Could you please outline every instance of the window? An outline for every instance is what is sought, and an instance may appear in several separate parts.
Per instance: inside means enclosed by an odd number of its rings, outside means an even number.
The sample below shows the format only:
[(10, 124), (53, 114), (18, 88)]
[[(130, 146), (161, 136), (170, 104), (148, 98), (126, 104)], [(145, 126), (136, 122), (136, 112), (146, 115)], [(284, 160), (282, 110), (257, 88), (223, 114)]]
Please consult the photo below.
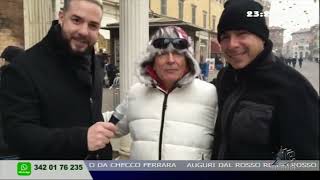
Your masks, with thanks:
[(205, 11), (203, 11), (203, 27), (206, 28), (207, 28), (207, 12)]
[(167, 0), (161, 0), (161, 14), (163, 15), (167, 15)]
[(212, 30), (215, 31), (215, 26), (216, 26), (215, 22), (216, 20), (216, 16), (213, 15), (212, 18)]
[(184, 0), (179, 0), (179, 5), (178, 3), (179, 11), (179, 19), (183, 20), (183, 16), (184, 10), (183, 12), (184, 8)]
[(195, 5), (191, 5), (192, 7), (192, 23), (195, 24), (196, 24), (196, 6)]

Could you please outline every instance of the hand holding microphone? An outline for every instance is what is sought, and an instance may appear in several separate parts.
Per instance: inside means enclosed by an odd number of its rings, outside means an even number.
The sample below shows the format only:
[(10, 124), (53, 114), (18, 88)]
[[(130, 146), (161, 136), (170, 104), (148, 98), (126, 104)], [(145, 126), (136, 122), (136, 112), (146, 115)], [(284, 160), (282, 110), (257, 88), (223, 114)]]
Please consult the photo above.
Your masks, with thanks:
[(103, 122), (98, 122), (88, 128), (87, 138), (88, 150), (91, 151), (95, 151), (103, 148), (108, 144), (110, 143), (110, 140), (114, 135), (116, 131), (116, 127), (114, 124), (107, 122), (109, 123)]
[(98, 122), (91, 126), (88, 130), (87, 140), (88, 144), (88, 150), (91, 151), (95, 151), (103, 148), (107, 145), (106, 144), (110, 143), (110, 139), (113, 137), (117, 130), (116, 125), (124, 116), (127, 110), (127, 103), (125, 99), (122, 103), (117, 106), (111, 117), (108, 122)]

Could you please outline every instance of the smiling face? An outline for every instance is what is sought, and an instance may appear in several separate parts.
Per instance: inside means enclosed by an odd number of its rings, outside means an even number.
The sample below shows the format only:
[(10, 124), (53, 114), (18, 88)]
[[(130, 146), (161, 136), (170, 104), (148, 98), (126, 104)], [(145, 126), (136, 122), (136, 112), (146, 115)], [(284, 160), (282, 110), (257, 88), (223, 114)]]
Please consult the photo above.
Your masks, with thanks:
[(259, 54), (263, 51), (264, 47), (264, 41), (260, 38), (254, 34), (247, 31), (239, 30), (229, 30), (231, 31), (227, 31), (221, 35), (220, 39), (220, 45), (223, 52), (228, 63), (235, 69), (241, 69), (245, 67), (253, 61), (257, 56)]
[(167, 89), (168, 90), (172, 89), (175, 83), (183, 77), (189, 70), (187, 65), (186, 58), (183, 54), (180, 54), (176, 52), (169, 52), (162, 54), (155, 57), (155, 61), (153, 67), (158, 76), (163, 82)]
[(79, 54), (83, 53), (90, 47), (94, 45), (98, 38), (99, 30), (102, 17), (102, 9), (96, 4), (83, 0), (76, 0), (78, 1), (72, 0), (69, 7), (66, 11), (61, 11), (59, 14), (59, 22), (61, 26), (62, 30), (63, 37), (68, 41), (69, 46), (73, 53)]

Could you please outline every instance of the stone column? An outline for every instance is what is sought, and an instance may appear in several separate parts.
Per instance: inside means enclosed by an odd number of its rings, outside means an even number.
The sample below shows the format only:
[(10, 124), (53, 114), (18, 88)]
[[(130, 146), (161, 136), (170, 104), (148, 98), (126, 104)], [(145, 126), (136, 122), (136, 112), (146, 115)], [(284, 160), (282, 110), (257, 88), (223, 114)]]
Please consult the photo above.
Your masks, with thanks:
[[(120, 99), (122, 100), (125, 96), (130, 86), (137, 82), (136, 73), (136, 61), (141, 59), (143, 53), (146, 49), (149, 38), (149, 19), (148, 15), (149, 9), (149, 0), (120, 0), (120, 27), (119, 31), (120, 41), (120, 78), (121, 76), (120, 85)], [(130, 152), (130, 148), (131, 140), (129, 136), (124, 136), (120, 141), (120, 155), (128, 156)]]
[(47, 33), (51, 25), (52, 20), (54, 19), (53, 8), (54, 5), (52, 1), (44, 0), (25, 0), (23, 1), (24, 5), (24, 21), (25, 33), (24, 31), (25, 37), (25, 49), (29, 48), (41, 40)]

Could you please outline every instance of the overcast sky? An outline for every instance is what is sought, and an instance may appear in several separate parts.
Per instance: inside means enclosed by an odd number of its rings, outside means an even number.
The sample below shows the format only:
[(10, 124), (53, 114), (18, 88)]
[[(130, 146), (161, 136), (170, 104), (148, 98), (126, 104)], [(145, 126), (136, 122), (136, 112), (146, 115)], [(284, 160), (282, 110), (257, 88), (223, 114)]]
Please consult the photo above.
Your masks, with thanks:
[(268, 0), (271, 2), (271, 6), (269, 18), (269, 26), (279, 26), (285, 29), (284, 34), (284, 43), (291, 39), (291, 33), (297, 31), (302, 28), (308, 28), (315, 24), (319, 24), (319, 0)]

